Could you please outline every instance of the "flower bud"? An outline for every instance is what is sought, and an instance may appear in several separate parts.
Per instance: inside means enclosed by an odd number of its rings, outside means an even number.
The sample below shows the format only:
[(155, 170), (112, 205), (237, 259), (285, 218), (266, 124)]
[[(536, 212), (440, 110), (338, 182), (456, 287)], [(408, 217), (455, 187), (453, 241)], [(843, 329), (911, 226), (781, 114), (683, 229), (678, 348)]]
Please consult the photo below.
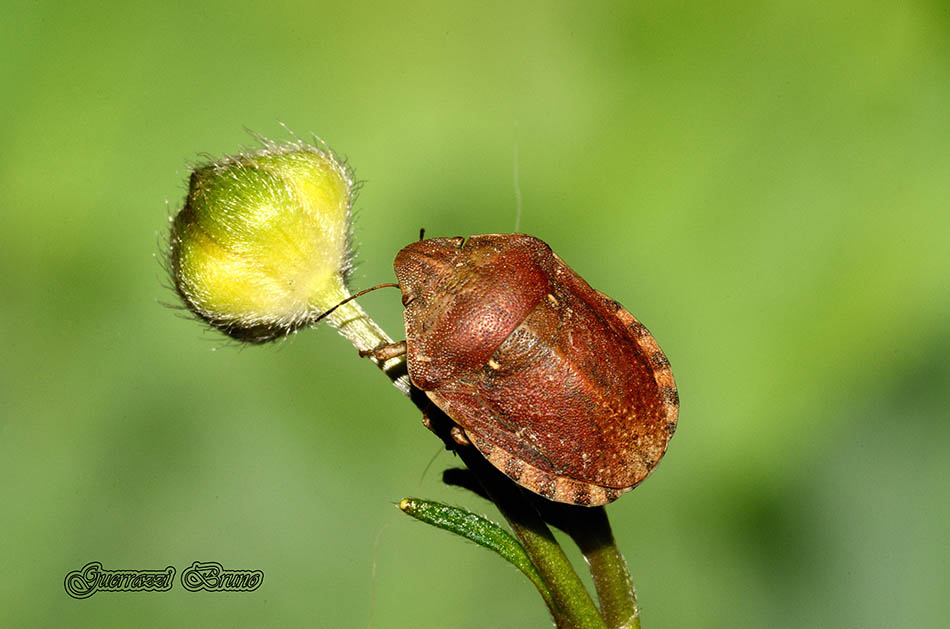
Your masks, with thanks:
[(304, 326), (348, 296), (347, 277), (351, 267), (350, 214), (354, 193), (352, 172), (331, 153), (301, 142), (281, 144), (266, 141), (261, 149), (198, 166), (191, 174), (188, 194), (183, 208), (172, 220), (170, 240), (170, 266), (175, 288), (190, 311), (227, 334), (242, 341), (260, 343), (280, 337)]

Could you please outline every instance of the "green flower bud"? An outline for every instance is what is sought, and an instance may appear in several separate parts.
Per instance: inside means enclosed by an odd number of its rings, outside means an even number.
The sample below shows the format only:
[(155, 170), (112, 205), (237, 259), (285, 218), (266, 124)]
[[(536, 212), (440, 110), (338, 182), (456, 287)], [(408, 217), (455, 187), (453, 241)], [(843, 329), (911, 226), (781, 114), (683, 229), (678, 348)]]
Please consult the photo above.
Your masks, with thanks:
[[(354, 192), (352, 172), (333, 154), (300, 141), (282, 144), (266, 141), (261, 149), (198, 166), (192, 173), (185, 205), (172, 221), (170, 241), (170, 267), (175, 287), (188, 309), (213, 326), (239, 340), (258, 343), (281, 337), (306, 325), (350, 295), (346, 281), (351, 268), (350, 221)], [(327, 320), (339, 327), (348, 319), (363, 316), (356, 304), (347, 304)]]

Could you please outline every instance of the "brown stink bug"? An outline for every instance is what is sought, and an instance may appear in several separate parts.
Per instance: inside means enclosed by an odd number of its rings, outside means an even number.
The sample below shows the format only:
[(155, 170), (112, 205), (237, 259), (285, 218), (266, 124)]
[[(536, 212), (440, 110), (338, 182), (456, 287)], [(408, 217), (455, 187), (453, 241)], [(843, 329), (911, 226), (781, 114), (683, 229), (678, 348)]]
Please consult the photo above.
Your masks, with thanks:
[(406, 353), (409, 379), (457, 424), (456, 440), (473, 444), (492, 464), (522, 486), (554, 501), (590, 506), (607, 504), (640, 483), (661, 459), (677, 424), (678, 396), (669, 362), (651, 334), (619, 303), (592, 288), (541, 240), (524, 234), (491, 234), (478, 236), (419, 240), (402, 249), (393, 261), (405, 309), (406, 342), (378, 347), (374, 354), (382, 359)]

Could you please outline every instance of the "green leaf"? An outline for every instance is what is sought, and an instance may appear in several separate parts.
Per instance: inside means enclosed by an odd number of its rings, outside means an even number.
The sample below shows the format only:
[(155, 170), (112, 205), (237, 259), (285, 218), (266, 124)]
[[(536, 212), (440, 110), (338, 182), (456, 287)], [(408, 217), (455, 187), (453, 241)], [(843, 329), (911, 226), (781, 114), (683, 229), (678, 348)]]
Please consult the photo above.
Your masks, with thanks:
[(521, 544), (510, 534), (500, 526), (488, 519), (465, 510), (440, 503), (416, 498), (405, 498), (397, 506), (405, 513), (431, 525), (451, 532), (474, 542), (497, 553), (518, 569), (535, 585), (549, 607), (553, 609), (553, 601), (549, 590)]

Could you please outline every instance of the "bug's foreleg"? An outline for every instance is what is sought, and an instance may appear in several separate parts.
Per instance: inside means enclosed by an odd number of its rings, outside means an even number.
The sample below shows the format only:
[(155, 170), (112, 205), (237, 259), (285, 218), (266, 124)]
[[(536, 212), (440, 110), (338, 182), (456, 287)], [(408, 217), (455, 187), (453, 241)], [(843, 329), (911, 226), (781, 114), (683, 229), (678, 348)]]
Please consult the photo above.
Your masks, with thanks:
[(358, 351), (361, 357), (373, 356), (378, 362), (384, 362), (390, 359), (406, 354), (407, 348), (405, 340), (394, 343), (383, 343), (372, 349)]

